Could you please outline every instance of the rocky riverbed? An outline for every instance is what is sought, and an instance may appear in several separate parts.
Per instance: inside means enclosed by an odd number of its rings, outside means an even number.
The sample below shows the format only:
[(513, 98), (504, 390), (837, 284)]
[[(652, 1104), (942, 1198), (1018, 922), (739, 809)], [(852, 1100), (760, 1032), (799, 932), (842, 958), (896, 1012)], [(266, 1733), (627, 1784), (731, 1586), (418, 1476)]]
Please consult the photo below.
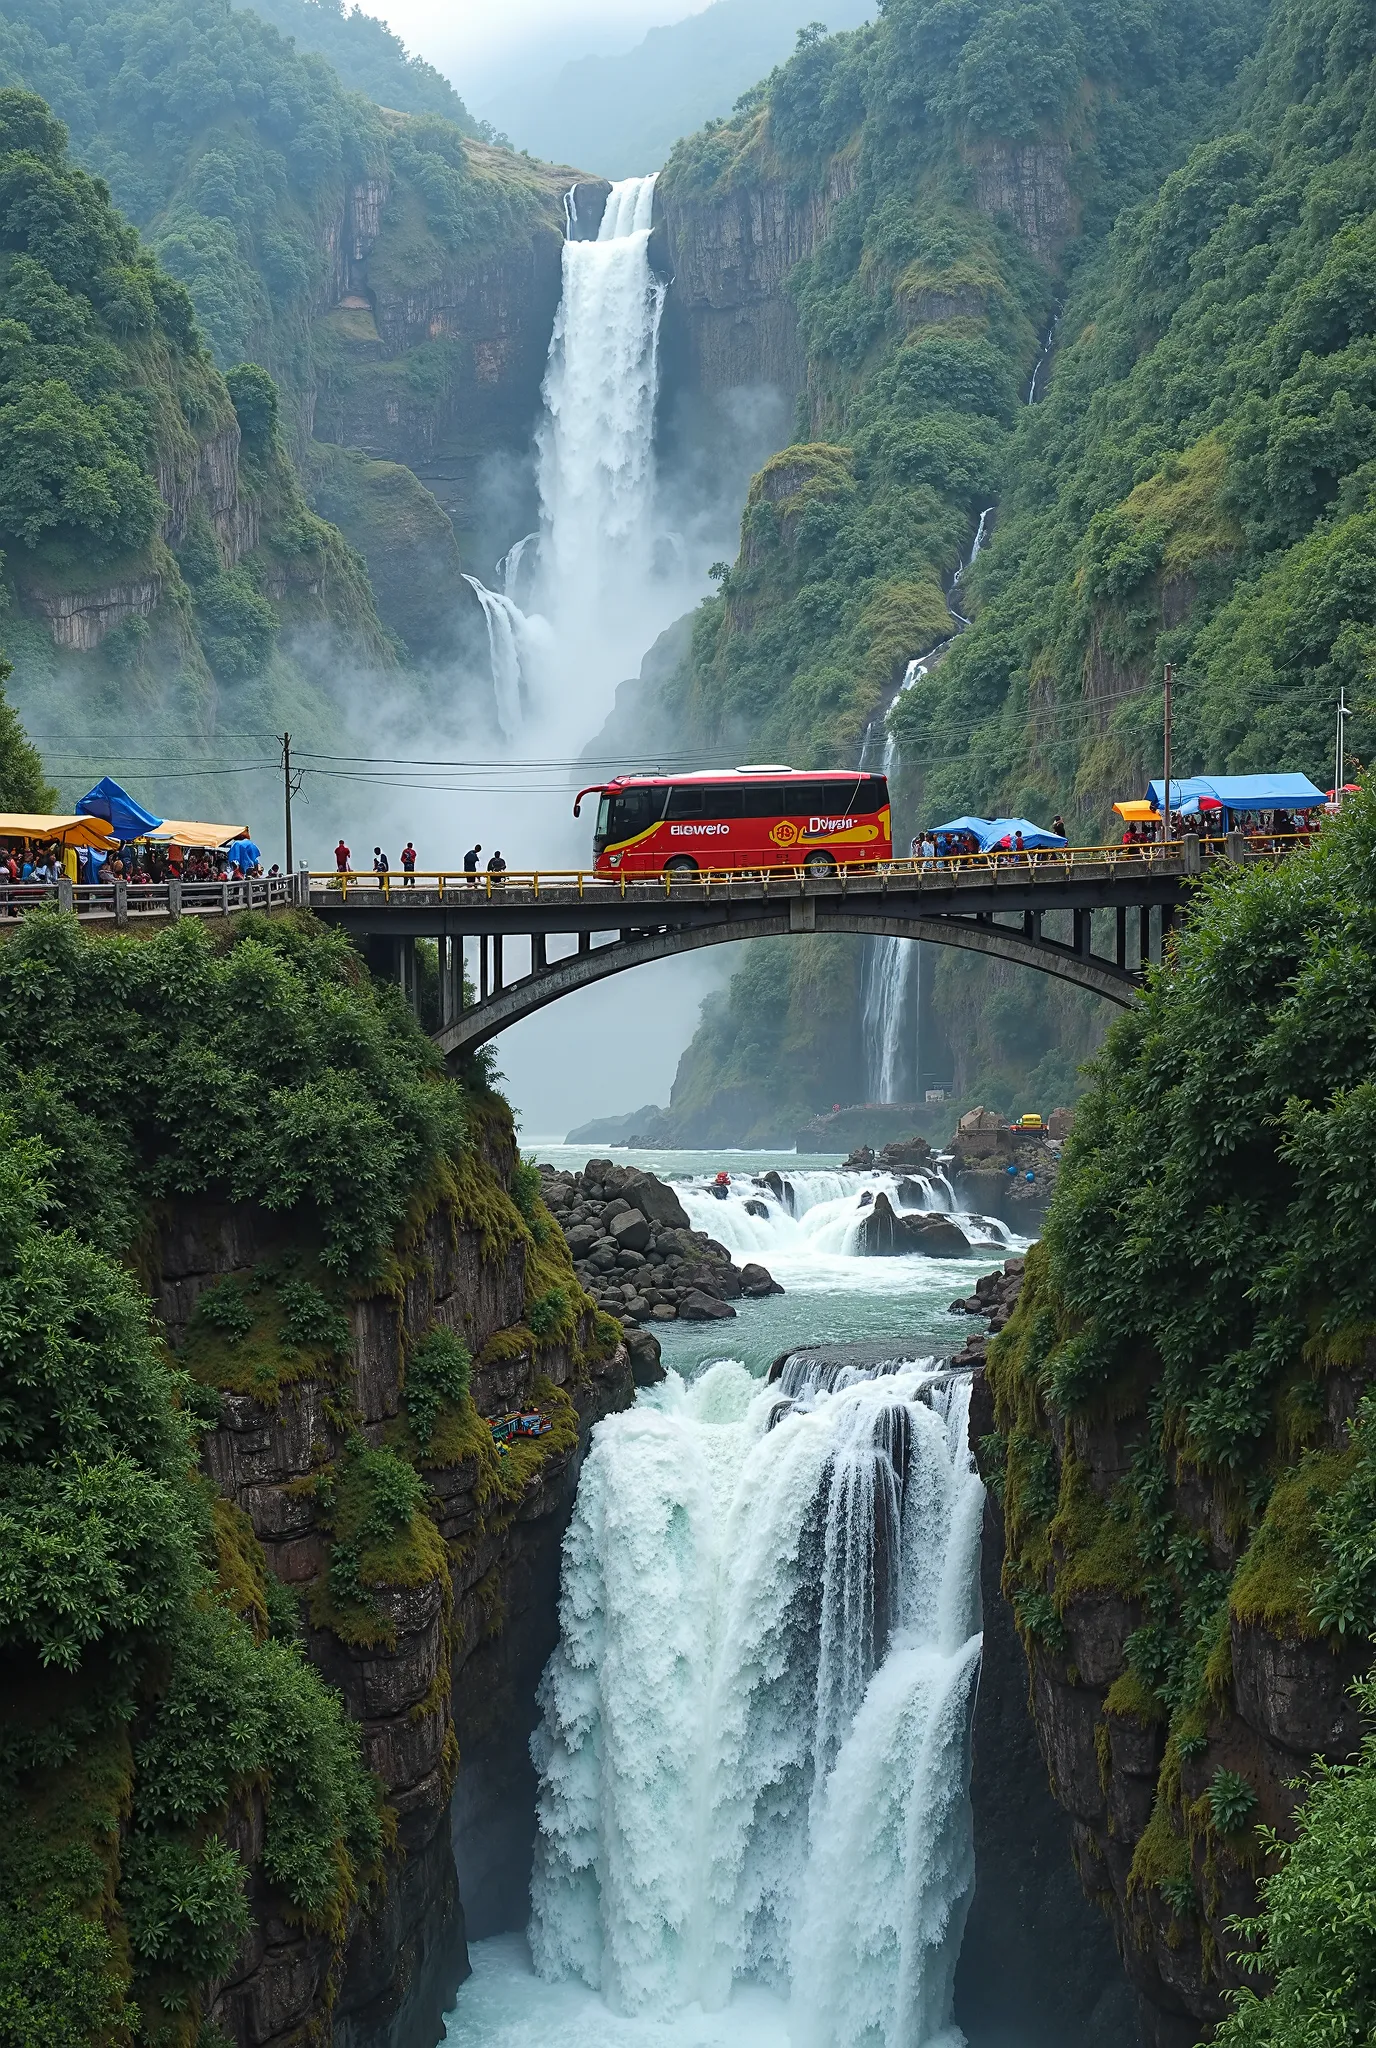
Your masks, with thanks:
[(542, 1197), (563, 1232), (580, 1281), (601, 1307), (632, 1329), (683, 1320), (701, 1322), (734, 1318), (736, 1299), (755, 1299), (784, 1291), (764, 1266), (753, 1262), (737, 1266), (726, 1247), (705, 1232), (695, 1229), (672, 1186), (639, 1167), (617, 1165), (609, 1159), (590, 1159), (580, 1173), (540, 1164)]

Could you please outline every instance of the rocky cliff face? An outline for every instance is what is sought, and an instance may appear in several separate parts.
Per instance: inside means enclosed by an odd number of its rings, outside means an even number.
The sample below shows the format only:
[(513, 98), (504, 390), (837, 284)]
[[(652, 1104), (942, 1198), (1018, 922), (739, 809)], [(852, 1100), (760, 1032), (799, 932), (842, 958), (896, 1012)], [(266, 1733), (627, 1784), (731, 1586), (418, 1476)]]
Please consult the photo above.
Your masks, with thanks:
[[(204, 1436), (204, 1468), (220, 1495), (245, 1516), (273, 1574), (301, 1599), (309, 1655), (343, 1696), (395, 1819), (395, 1844), (383, 1897), (336, 1939), (292, 1924), (261, 1873), (262, 1815), (250, 1804), (227, 1828), (251, 1873), (254, 1928), (212, 2001), (211, 2015), (240, 2048), (274, 2048), (313, 2027), (340, 2048), (428, 2048), (439, 2036), (439, 2018), (466, 1972), (464, 1914), (479, 1932), (520, 1924), (534, 1824), (524, 1745), (534, 1718), (534, 1685), (554, 1637), (560, 1544), (591, 1424), (634, 1397), (626, 1349), (595, 1333), (589, 1307), (568, 1339), (539, 1343), (526, 1325), (536, 1281), (523, 1240), (496, 1241), (481, 1200), (473, 1212), (445, 1201), (421, 1227), (387, 1289), (352, 1302), (347, 1363), (341, 1374), (309, 1373), (267, 1395), (223, 1392), (220, 1422)], [(438, 1538), (426, 1562), (373, 1589), (377, 1622), (364, 1636), (341, 1626), (329, 1603), (331, 1537), (321, 1476), (348, 1446), (395, 1441), (409, 1352), (433, 1330), (453, 1332), (473, 1354), (471, 1436), (436, 1440), (420, 1462)], [(282, 1251), (280, 1223), (260, 1211), (194, 1210), (164, 1227), (151, 1261), (156, 1303), (174, 1347), (183, 1340), (198, 1297), (224, 1275), (249, 1276)], [(537, 1404), (556, 1426), (507, 1470), (495, 1465), (482, 1416)], [(516, 1158), (508, 1124), (487, 1131), (479, 1170), (488, 1195), (509, 1185)]]
[[(339, 278), (339, 298), (313, 328), (318, 377), (314, 422), (316, 438), (363, 450), (367, 455), (404, 464), (422, 480), (461, 529), (472, 525), (481, 462), (498, 454), (525, 455), (540, 409), (540, 389), (561, 288), (566, 194), (576, 192), (581, 232), (595, 232), (609, 185), (557, 167), (531, 164), (507, 235), (448, 248), (428, 232), (414, 195), (379, 189), (366, 207), (353, 206)], [(476, 143), (467, 146), (477, 175), (506, 173), (512, 159)]]
[[(1137, 1997), (1144, 2048), (1193, 2048), (1223, 2015), (1229, 1990), (1243, 1981), (1234, 1918), (1256, 1914), (1258, 1880), (1272, 1865), (1257, 1830), (1267, 1826), (1286, 1836), (1315, 1756), (1338, 1763), (1357, 1752), (1361, 1728), (1347, 1686), (1369, 1661), (1370, 1644), (1339, 1648), (1304, 1624), (1287, 1589), (1302, 1561), (1290, 1554), (1304, 1478), (1280, 1485), (1242, 1573), (1249, 1535), (1226, 1488), (1177, 1460), (1164, 1503), (1194, 1533), (1198, 1569), (1231, 1575), (1231, 1593), (1203, 1678), (1204, 1705), (1169, 1740), (1164, 1710), (1129, 1668), (1127, 1641), (1153, 1619), (1147, 1598), (1125, 1588), (1115, 1550), (1111, 1502), (1148, 1435), (1147, 1392), (1124, 1412), (1086, 1420), (1041, 1415), (1046, 1441), (1031, 1429), (1019, 1357), (1037, 1310), (1035, 1263), (1021, 1315), (990, 1352), (989, 1381), (972, 1430), (977, 1455), (997, 1495), (1011, 1444), (1023, 1471), (1039, 1460), (1048, 1501), (1062, 1500), (1050, 1530), (1044, 1601), (1027, 1597), (1025, 1562), (1011, 1542), (1003, 1575), (1005, 1594), (1016, 1586), (1032, 1720), (1054, 1798), (1065, 1816), (1075, 1864), (1086, 1895), (1104, 1910)], [(1361, 1364), (1328, 1374), (1313, 1435), (1310, 1489), (1345, 1451), (1362, 1391), (1376, 1373), (1376, 1351), (1369, 1342)], [(1219, 1789), (1237, 1803), (1230, 1816)]]
[(702, 190), (670, 178), (656, 189), (653, 252), (662, 273), (674, 280), (665, 308), (661, 335), (665, 388), (671, 394), (682, 389), (708, 397), (739, 387), (774, 385), (791, 397), (805, 389), (807, 366), (794, 305), (783, 286), (795, 263), (815, 252), (827, 235), (837, 207), (855, 187), (855, 158), (849, 155), (830, 162), (819, 184), (801, 196), (781, 171)]

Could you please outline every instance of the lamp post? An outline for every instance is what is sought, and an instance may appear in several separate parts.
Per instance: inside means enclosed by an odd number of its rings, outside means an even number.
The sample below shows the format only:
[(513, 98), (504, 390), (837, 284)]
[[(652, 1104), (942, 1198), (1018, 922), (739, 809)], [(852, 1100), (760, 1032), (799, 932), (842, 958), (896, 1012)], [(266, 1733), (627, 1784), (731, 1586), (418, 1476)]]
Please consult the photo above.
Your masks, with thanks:
[(1162, 841), (1165, 845), (1170, 839), (1170, 819), (1172, 756), (1172, 690), (1173, 672), (1172, 663), (1166, 662), (1164, 670), (1163, 740), (1164, 774), (1162, 813)]

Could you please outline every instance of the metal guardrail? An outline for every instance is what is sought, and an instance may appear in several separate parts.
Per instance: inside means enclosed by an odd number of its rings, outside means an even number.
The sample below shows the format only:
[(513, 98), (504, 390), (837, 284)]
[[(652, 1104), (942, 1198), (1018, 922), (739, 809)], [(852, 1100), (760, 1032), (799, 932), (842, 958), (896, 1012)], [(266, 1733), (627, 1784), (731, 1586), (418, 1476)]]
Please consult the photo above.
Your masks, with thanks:
[(303, 869), (299, 874), (228, 881), (170, 881), (156, 885), (122, 881), (100, 884), (73, 883), (65, 878), (54, 884), (15, 883), (0, 877), (0, 924), (15, 921), (42, 905), (54, 905), (87, 921), (113, 922), (119, 929), (155, 920), (170, 921), (183, 916), (202, 918), (308, 906), (309, 883)]
[(351, 896), (366, 898), (369, 910), (396, 899), (402, 908), (419, 893), (429, 898), (500, 900), (514, 892), (539, 898), (645, 901), (649, 896), (708, 896), (745, 883), (767, 894), (771, 884), (788, 884), (792, 893), (820, 883), (839, 884), (843, 892), (852, 881), (873, 883), (987, 875), (996, 872), (1061, 880), (1089, 866), (1113, 874), (1137, 875), (1192, 860), (1197, 848), (1201, 866), (1212, 859), (1266, 859), (1310, 843), (1312, 835), (1230, 835), (1230, 841), (1201, 839), (1193, 835), (1173, 841), (947, 855), (895, 858), (885, 862), (839, 864), (826, 873), (799, 865), (746, 869), (667, 870), (657, 875), (606, 874), (583, 870), (505, 870), (498, 874), (440, 870), (390, 871), (380, 876), (369, 872), (312, 871), (310, 878), (311, 895), (327, 894), (347, 903)]

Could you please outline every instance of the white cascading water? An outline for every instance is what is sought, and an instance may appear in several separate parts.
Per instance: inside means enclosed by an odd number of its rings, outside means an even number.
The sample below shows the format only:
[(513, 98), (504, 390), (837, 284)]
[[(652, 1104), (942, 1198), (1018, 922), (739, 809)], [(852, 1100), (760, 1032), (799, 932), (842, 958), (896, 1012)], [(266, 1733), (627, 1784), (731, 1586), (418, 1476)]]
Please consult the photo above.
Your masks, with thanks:
[(483, 610), (487, 631), (493, 690), (494, 710), (498, 726), (504, 738), (514, 738), (521, 730), (525, 706), (523, 654), (529, 655), (532, 624), (507, 595), (487, 589), (475, 576), (465, 573), (464, 579), (473, 590)]
[(501, 579), (503, 595), (515, 602), (519, 601), (521, 574), (528, 550), (538, 539), (538, 534), (532, 532), (518, 539), (497, 563), (497, 572)]
[(600, 620), (604, 629), (615, 630), (617, 603), (649, 576), (653, 547), (654, 473), (653, 448), (659, 327), (665, 288), (652, 272), (649, 250), (655, 180), (653, 175), (616, 182), (608, 195), (596, 240), (567, 239), (564, 246), (562, 290), (543, 388), (545, 415), (537, 436), (538, 482), (541, 507), (540, 580), (545, 609), (562, 636)]
[(666, 2023), (686, 2006), (711, 2015), (769, 1986), (776, 2003), (750, 2005), (751, 2022), (710, 2039), (786, 2040), (796, 2048), (956, 2048), (963, 2038), (951, 2022), (954, 1967), (973, 1877), (968, 1728), (980, 1647), (977, 1566), (982, 1490), (967, 1449), (968, 1383), (909, 1363), (829, 1388), (794, 1367), (788, 1386), (761, 1387), (738, 1363), (720, 1362), (689, 1387), (677, 1378), (597, 1428), (565, 1546), (560, 1641), (541, 1684), (542, 1721), (532, 1744), (541, 1784), (530, 1942), (540, 1977), (583, 1980), (610, 2008), (601, 2038), (629, 2038), (613, 2013)]
[(861, 1233), (870, 1204), (883, 1192), (897, 1213), (937, 1212), (952, 1215), (970, 1242), (999, 1254), (1023, 1245), (1001, 1220), (960, 1210), (954, 1189), (939, 1166), (920, 1171), (806, 1169), (785, 1174), (736, 1176), (720, 1195), (709, 1177), (673, 1183), (694, 1229), (703, 1230), (723, 1244), (737, 1261), (758, 1260), (791, 1286), (802, 1270), (818, 1271), (827, 1261), (854, 1262), (882, 1270), (891, 1266), (887, 1259), (859, 1260)]
[[(873, 938), (866, 951), (862, 979), (862, 1040), (865, 1052), (868, 1100), (886, 1103), (902, 1100), (904, 1028), (908, 1012), (907, 992), (917, 942), (897, 937)], [(898, 748), (893, 734), (886, 735), (881, 772), (887, 777), (897, 770)]]

